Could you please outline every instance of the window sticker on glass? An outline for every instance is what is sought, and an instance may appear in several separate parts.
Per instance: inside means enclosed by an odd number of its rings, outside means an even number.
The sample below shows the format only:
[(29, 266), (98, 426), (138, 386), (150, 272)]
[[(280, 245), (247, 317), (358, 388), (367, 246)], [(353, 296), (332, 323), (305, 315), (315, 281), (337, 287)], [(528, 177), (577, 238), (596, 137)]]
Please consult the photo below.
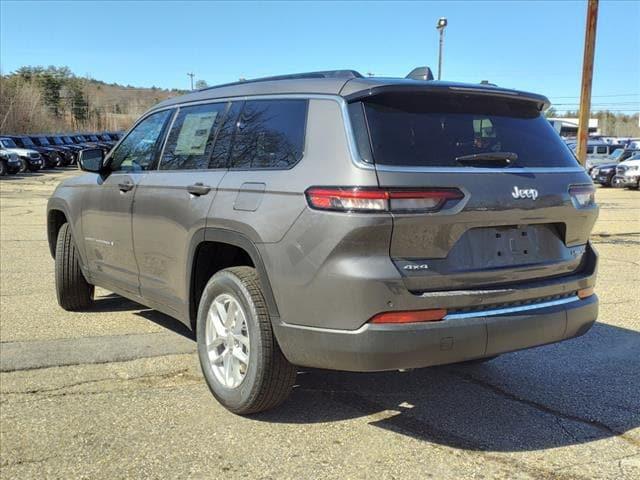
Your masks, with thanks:
[(174, 155), (204, 155), (209, 136), (217, 116), (217, 112), (210, 112), (202, 112), (187, 114), (184, 119), (176, 144)]

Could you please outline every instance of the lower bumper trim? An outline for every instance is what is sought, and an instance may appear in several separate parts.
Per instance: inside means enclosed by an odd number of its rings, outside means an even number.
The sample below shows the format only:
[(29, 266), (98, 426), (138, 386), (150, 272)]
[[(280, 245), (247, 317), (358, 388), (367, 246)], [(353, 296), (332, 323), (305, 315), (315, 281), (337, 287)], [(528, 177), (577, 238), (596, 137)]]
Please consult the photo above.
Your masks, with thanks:
[(449, 314), (444, 317), (444, 320), (452, 320), (461, 319), (476, 318), (518, 313), (523, 312), (540, 309), (571, 303), (580, 300), (576, 295), (556, 300), (516, 306), (471, 312)]

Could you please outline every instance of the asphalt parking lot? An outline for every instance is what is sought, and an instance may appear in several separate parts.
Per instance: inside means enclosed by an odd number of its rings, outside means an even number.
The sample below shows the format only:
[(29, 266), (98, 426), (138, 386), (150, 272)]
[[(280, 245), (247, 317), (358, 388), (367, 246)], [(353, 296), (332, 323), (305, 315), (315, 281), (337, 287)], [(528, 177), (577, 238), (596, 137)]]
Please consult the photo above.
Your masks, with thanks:
[(507, 355), (485, 365), (440, 367), (399, 373), (363, 374), (303, 370), (291, 398), (277, 410), (249, 418), (236, 417), (217, 404), (202, 380), (190, 332), (169, 317), (100, 290), (94, 313), (68, 313), (56, 306), (52, 260), (47, 249), (45, 224), (45, 202), (58, 181), (78, 172), (71, 170), (6, 177), (0, 181), (0, 477), (8, 478), (289, 478), (640, 478), (640, 298), (640, 192), (599, 188), (597, 198), (602, 210), (592, 238), (601, 258), (597, 291), (601, 301), (599, 322), (586, 336), (563, 343)]

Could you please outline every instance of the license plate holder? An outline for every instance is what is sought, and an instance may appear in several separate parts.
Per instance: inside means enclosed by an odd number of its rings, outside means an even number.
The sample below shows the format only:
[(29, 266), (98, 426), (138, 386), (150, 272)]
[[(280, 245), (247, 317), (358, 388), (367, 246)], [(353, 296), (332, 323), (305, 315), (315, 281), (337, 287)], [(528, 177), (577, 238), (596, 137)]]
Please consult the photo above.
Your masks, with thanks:
[(495, 230), (495, 259), (499, 264), (506, 265), (514, 263), (520, 263), (524, 260), (530, 258), (533, 260), (535, 257), (535, 253), (532, 248), (531, 232), (527, 227), (518, 228), (504, 228)]

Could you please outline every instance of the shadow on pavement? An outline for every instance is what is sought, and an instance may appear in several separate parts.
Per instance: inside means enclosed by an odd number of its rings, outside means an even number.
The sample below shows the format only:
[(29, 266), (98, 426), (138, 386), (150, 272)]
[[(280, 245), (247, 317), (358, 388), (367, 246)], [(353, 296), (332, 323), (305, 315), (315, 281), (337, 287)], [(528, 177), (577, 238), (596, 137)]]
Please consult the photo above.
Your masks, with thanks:
[(142, 317), (157, 324), (162, 327), (195, 341), (195, 336), (190, 329), (179, 321), (169, 316), (140, 304), (115, 294), (111, 294), (103, 296), (97, 297), (94, 301), (91, 312), (115, 312), (130, 311), (135, 315)]
[[(370, 425), (426, 441), (463, 449), (508, 452), (539, 450), (589, 442), (615, 436), (640, 449), (640, 436), (631, 437), (627, 432), (640, 426), (640, 332), (603, 324), (596, 324), (585, 336), (573, 340), (505, 355), (485, 364), (443, 366), (404, 372), (357, 373), (301, 369), (290, 399), (277, 409), (250, 417), (257, 421), (296, 424), (326, 423), (371, 416)], [(194, 341), (194, 336), (189, 328), (173, 318), (116, 295), (96, 299), (95, 311), (129, 311)]]
[(640, 426), (640, 332), (597, 323), (586, 336), (558, 344), (505, 355), (486, 364), (437, 367), (411, 371), (364, 374), (310, 370), (301, 372), (291, 398), (278, 409), (251, 417), (260, 421), (284, 423), (321, 423), (373, 415), (370, 425), (431, 442), (462, 449), (509, 452), (538, 450), (583, 443), (616, 436), (639, 448), (640, 437), (630, 437), (626, 432)]

